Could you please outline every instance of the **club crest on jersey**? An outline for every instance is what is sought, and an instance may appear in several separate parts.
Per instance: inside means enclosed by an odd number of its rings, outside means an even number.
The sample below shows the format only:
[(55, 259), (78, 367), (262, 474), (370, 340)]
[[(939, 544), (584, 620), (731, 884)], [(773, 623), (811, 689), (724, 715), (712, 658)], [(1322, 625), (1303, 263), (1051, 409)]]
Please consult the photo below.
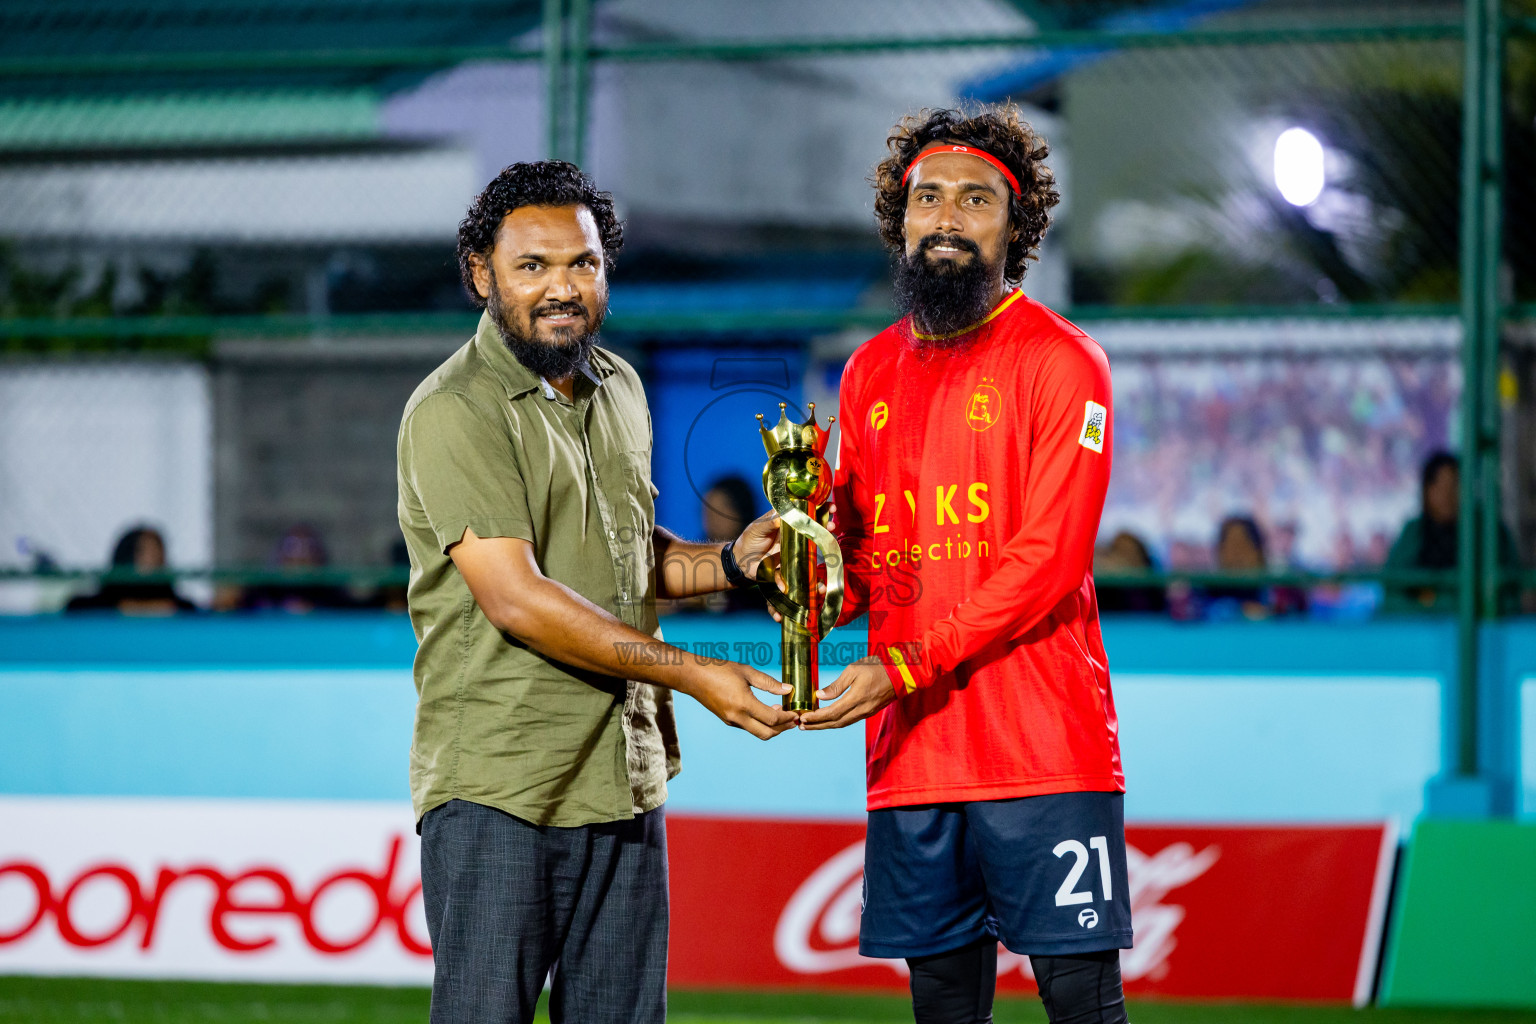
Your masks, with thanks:
[(1085, 417), (1079, 442), (1084, 447), (1098, 453), (1102, 453), (1107, 422), (1107, 411), (1105, 407), (1089, 399), (1085, 404)]
[(1002, 397), (999, 391), (989, 383), (981, 383), (974, 390), (968, 400), (965, 415), (967, 424), (971, 429), (979, 432), (987, 430), (997, 422), (1002, 412)]
[(883, 400), (878, 402), (871, 408), (870, 415), (870, 423), (874, 430), (878, 431), (885, 425), (889, 417), (889, 405)]

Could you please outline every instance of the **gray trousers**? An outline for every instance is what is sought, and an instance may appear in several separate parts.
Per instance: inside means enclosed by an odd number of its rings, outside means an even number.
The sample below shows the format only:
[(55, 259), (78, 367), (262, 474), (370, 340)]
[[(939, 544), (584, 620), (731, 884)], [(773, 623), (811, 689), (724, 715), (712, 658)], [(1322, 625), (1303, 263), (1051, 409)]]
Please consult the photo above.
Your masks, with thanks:
[(425, 814), (421, 824), (423, 900), (434, 957), (431, 1024), (527, 1024), (534, 1019), (535, 1005), (548, 976), (551, 980), (550, 1020), (598, 1024), (661, 1024), (665, 1020), (668, 896), (665, 824), (662, 808), (625, 821), (577, 827), (536, 826), (507, 813), (456, 799)]

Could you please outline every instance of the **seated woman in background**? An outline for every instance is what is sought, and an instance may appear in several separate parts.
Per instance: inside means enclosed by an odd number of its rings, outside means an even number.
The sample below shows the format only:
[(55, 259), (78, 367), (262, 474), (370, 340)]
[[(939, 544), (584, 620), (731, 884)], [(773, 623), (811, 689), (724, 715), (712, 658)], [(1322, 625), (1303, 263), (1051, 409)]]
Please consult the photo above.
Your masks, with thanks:
[[(1459, 462), (1455, 455), (1442, 451), (1431, 454), (1422, 467), (1420, 515), (1408, 521), (1387, 555), (1385, 566), (1389, 570), (1451, 570), (1458, 564), (1459, 478)], [(1414, 611), (1455, 612), (1456, 592), (1451, 588), (1386, 586), (1384, 590), (1383, 610), (1397, 612)], [(1499, 563), (1502, 568), (1515, 569), (1519, 563), (1513, 538), (1501, 522), (1499, 537)], [(1518, 603), (1518, 585), (1509, 585), (1500, 589), (1500, 611), (1512, 611)]]
[(1100, 577), (1134, 576), (1154, 572), (1156, 566), (1145, 543), (1136, 535), (1128, 531), (1119, 531), (1107, 545), (1096, 549), (1093, 566), (1100, 612), (1162, 613), (1168, 610), (1168, 601), (1163, 587), (1146, 585), (1116, 585), (1100, 582)]
[[(1217, 620), (1240, 618), (1257, 619), (1302, 612), (1307, 608), (1305, 592), (1296, 587), (1235, 584), (1209, 586), (1198, 591), (1198, 602), (1204, 617)], [(1216, 550), (1216, 562), (1219, 570), (1236, 574), (1258, 574), (1267, 570), (1263, 533), (1255, 520), (1246, 516), (1228, 516), (1219, 526)]]
[[(740, 475), (730, 474), (715, 479), (703, 495), (701, 509), (701, 521), (706, 541), (722, 544), (735, 538), (758, 514), (757, 490)], [(674, 602), (680, 608), (700, 609), (710, 612), (732, 612), (741, 611), (766, 612), (766, 601), (754, 586), (706, 594), (696, 599)]]
[(113, 578), (102, 584), (94, 594), (77, 596), (69, 601), (65, 608), (67, 612), (94, 611), (112, 611), (132, 615), (167, 615), (196, 609), (194, 605), (176, 593), (171, 582), (141, 582), (131, 579), (137, 575), (149, 575), (164, 572), (167, 564), (165, 540), (159, 530), (146, 526), (137, 526), (124, 533), (114, 546), (109, 572)]

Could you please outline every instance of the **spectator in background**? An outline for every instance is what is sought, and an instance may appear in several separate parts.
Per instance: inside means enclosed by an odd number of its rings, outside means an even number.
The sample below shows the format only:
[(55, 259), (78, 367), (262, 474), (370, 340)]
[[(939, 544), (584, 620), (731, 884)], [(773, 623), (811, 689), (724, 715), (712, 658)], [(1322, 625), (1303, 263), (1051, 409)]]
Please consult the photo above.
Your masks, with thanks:
[[(722, 544), (735, 539), (757, 516), (757, 490), (743, 477), (733, 474), (715, 479), (703, 496), (702, 509), (702, 523), (706, 542)], [(710, 593), (703, 596), (703, 608), (709, 612), (766, 611), (766, 602), (754, 586)]]
[[(757, 490), (741, 475), (731, 474), (715, 479), (702, 496), (701, 517), (705, 542), (721, 544), (735, 539), (757, 516)], [(755, 587), (743, 587), (675, 600), (657, 600), (658, 614), (671, 614), (682, 611), (704, 611), (714, 613), (745, 611), (766, 612), (766, 602)]]
[[(1239, 618), (1260, 619), (1306, 611), (1306, 599), (1303, 591), (1293, 587), (1234, 584), (1209, 586), (1198, 591), (1198, 604), (1204, 617), (1218, 620)], [(1229, 516), (1220, 524), (1215, 552), (1217, 570), (1226, 573), (1253, 575), (1267, 571), (1264, 536), (1256, 521), (1249, 516)]]
[[(1460, 506), (1459, 462), (1456, 455), (1438, 450), (1425, 461), (1421, 474), (1421, 514), (1408, 521), (1387, 555), (1385, 569), (1398, 571), (1455, 569), (1458, 561), (1458, 526)], [(1396, 612), (1413, 611), (1455, 612), (1457, 592), (1451, 588), (1386, 586), (1384, 590), (1383, 610)], [(1518, 568), (1518, 559), (1513, 538), (1501, 522), (1499, 540), (1499, 565), (1507, 569)], [(1510, 586), (1500, 590), (1500, 610), (1511, 611), (1518, 602), (1518, 587)]]
[(1130, 531), (1119, 531), (1109, 543), (1095, 550), (1093, 569), (1098, 595), (1099, 611), (1106, 612), (1160, 613), (1168, 610), (1166, 591), (1161, 586), (1106, 585), (1105, 577), (1152, 573), (1157, 568), (1144, 541)]
[(110, 578), (94, 594), (78, 596), (69, 601), (65, 610), (69, 612), (92, 611), (113, 611), (130, 615), (155, 616), (195, 610), (194, 605), (176, 593), (169, 581), (135, 581), (133, 577), (163, 573), (167, 567), (166, 546), (163, 535), (153, 527), (141, 525), (124, 532), (114, 547), (109, 568)]
[(706, 540), (724, 542), (734, 539), (751, 522), (757, 517), (757, 490), (741, 475), (731, 474), (716, 479), (704, 494), (702, 508), (702, 524)]
[[(296, 581), (260, 584), (246, 589), (241, 606), (247, 610), (276, 610), (295, 613), (356, 607), (356, 603), (344, 588), (329, 584)], [(275, 547), (271, 561), (275, 569), (290, 572), (303, 572), (326, 568), (330, 561), (323, 539), (315, 528), (307, 524), (297, 524), (289, 529), (280, 539)]]

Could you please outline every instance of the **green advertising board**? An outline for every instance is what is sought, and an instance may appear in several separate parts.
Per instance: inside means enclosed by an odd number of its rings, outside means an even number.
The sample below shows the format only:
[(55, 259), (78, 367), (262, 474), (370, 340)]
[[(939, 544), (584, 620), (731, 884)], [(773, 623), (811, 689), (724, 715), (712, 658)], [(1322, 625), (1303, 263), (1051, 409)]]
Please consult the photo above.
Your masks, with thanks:
[(1427, 821), (1418, 823), (1404, 861), (1393, 918), (1392, 935), (1379, 999), (1383, 1005), (1536, 1007), (1536, 826), (1502, 822)]

